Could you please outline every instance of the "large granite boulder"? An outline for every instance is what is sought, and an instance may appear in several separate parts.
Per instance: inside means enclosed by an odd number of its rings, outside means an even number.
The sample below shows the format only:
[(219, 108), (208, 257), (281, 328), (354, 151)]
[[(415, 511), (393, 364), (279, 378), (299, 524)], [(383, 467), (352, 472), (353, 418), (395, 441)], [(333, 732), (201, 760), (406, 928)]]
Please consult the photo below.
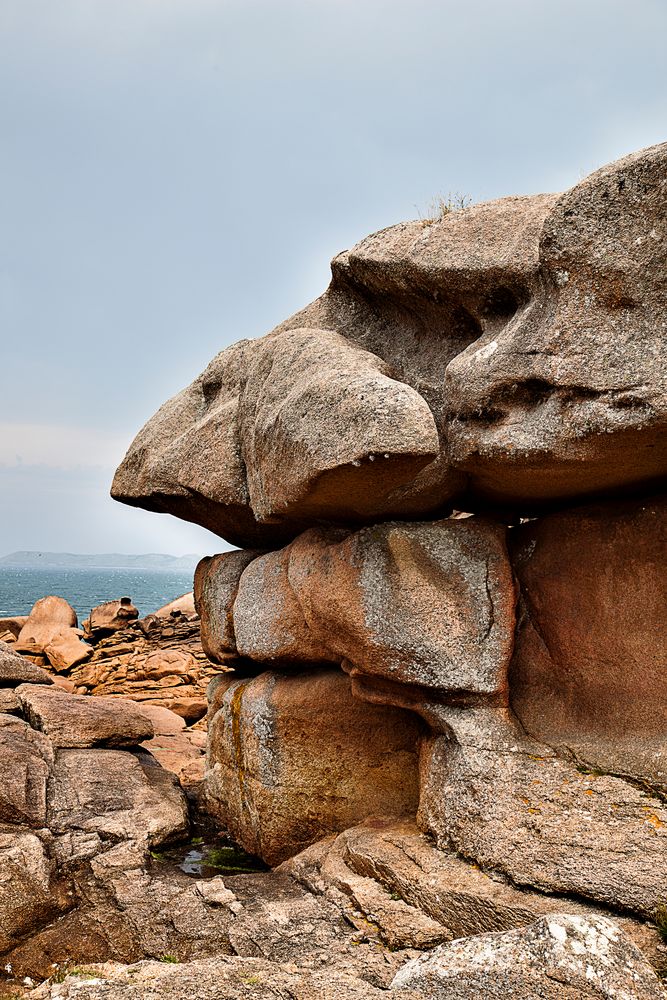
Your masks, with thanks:
[(87, 643), (81, 640), (82, 630), (72, 628), (68, 628), (57, 633), (43, 649), (50, 665), (58, 672), (68, 672), (74, 667), (89, 660), (93, 654), (93, 647)]
[(159, 618), (168, 618), (179, 615), (194, 616), (196, 612), (193, 592), (191, 591), (180, 596), (169, 602), (154, 612), (155, 616)]
[(374, 234), (334, 260), (329, 291), (262, 340), (240, 343), (222, 352), (195, 383), (164, 406), (137, 436), (114, 480), (113, 495), (122, 501), (190, 519), (243, 546), (279, 545), (312, 522), (411, 517), (504, 504), (524, 514), (564, 498), (640, 487), (666, 474), (667, 369), (663, 320), (667, 294), (667, 243), (664, 232), (667, 143), (631, 155), (595, 173), (564, 194), (505, 199), (452, 212), (432, 224), (405, 223)]
[(506, 1000), (576, 1000), (663, 1000), (664, 992), (657, 976), (637, 949), (612, 921), (601, 917), (590, 919), (563, 914), (542, 918), (524, 929), (463, 939), (440, 947), (433, 952), (411, 961), (394, 978), (391, 991), (399, 998), (403, 992), (412, 999), (425, 998), (429, 1000)]
[(194, 575), (194, 599), (196, 609), (201, 619), (201, 640), (204, 651), (213, 662), (222, 663), (236, 656), (236, 648), (233, 617), (233, 607), (237, 595), (241, 575), (248, 564), (261, 553), (253, 550), (234, 550), (205, 558), (199, 562)]
[(506, 548), (504, 528), (481, 518), (412, 523), (390, 522), (363, 529), (337, 541), (312, 531), (294, 542), (288, 577), (313, 635), (354, 677), (401, 685), (416, 685), (422, 690), (495, 694), (504, 692), (514, 630), (515, 587)]
[(347, 672), (371, 683), (409, 685), (440, 691), (499, 694), (507, 692), (507, 668), (513, 648), (515, 587), (506, 547), (504, 527), (482, 518), (411, 523), (390, 522), (353, 532), (311, 529), (285, 548), (248, 561), (238, 553), (222, 554), (205, 561), (198, 571), (202, 633), (207, 639), (207, 649), (224, 664), (234, 655), (265, 664), (342, 663)]
[(139, 615), (138, 609), (133, 605), (130, 597), (121, 597), (121, 598), (104, 602), (92, 609), (90, 616), (83, 623), (83, 628), (88, 635), (96, 637), (107, 636), (126, 627), (130, 622), (138, 619)]
[(54, 595), (50, 595), (39, 600), (35, 603), (25, 624), (22, 628), (15, 643), (16, 652), (39, 654), (44, 653), (47, 646), (59, 635), (69, 629), (77, 627), (77, 618), (76, 613), (69, 603), (63, 598)]
[(422, 728), (416, 716), (396, 708), (366, 705), (352, 697), (349, 680), (338, 670), (314, 670), (285, 677), (268, 672), (250, 680), (220, 680), (214, 692), (211, 711), (205, 785), (208, 809), (243, 847), (274, 865), (326, 834), (344, 829), (373, 814), (414, 815), (417, 807), (418, 781), (418, 751)]

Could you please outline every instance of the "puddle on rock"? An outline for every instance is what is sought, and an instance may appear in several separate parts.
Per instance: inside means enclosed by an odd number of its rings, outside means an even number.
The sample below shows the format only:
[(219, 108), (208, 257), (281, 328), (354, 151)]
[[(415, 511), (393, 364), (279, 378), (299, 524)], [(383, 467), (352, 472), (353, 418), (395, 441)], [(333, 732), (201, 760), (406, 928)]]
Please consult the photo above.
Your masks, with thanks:
[(212, 878), (217, 876), (245, 874), (269, 871), (268, 866), (258, 858), (247, 853), (227, 838), (207, 839), (196, 837), (186, 842), (168, 847), (150, 854), (155, 860), (175, 866), (187, 875), (198, 878)]

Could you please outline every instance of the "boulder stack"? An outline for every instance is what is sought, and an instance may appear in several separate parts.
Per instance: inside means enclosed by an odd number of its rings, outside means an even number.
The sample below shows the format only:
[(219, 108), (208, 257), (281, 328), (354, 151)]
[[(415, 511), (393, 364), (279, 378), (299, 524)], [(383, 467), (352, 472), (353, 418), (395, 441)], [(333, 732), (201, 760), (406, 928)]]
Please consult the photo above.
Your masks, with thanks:
[[(241, 342), (220, 353), (193, 384), (163, 406), (139, 433), (116, 474), (112, 495), (124, 502), (195, 521), (243, 549), (204, 559), (196, 574), (194, 595), (206, 653), (229, 673), (210, 685), (207, 807), (222, 826), (269, 862), (288, 859), (283, 870), (343, 910), (351, 898), (358, 916), (399, 948), (407, 942), (395, 928), (410, 926), (410, 947), (439, 949), (406, 965), (390, 986), (397, 997), (658, 997), (662, 988), (617, 925), (630, 920), (636, 942), (660, 965), (647, 939), (653, 919), (664, 925), (667, 854), (665, 683), (667, 676), (667, 143), (638, 152), (596, 172), (563, 194), (507, 198), (382, 230), (334, 259), (328, 291), (262, 339)], [(361, 821), (372, 830), (408, 822), (446, 867), (421, 891), (400, 879), (397, 900), (386, 892), (397, 846), (354, 847), (349, 831)], [(358, 995), (353, 987), (329, 994), (284, 980), (292, 996)], [(48, 768), (39, 733), (29, 751)]]

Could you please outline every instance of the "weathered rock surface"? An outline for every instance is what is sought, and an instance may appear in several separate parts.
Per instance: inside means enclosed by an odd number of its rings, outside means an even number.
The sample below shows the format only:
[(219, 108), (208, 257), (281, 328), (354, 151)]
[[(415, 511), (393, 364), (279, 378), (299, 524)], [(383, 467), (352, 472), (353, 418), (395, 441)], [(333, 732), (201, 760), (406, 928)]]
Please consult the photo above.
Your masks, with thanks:
[(29, 995), (34, 1000), (68, 1000), (75, 997), (90, 1000), (141, 1000), (147, 996), (158, 997), (162, 1000), (253, 1000), (282, 1000), (286, 997), (303, 1000), (381, 1000), (387, 993), (344, 971), (317, 971), (301, 973), (292, 965), (281, 965), (264, 959), (221, 956), (180, 965), (165, 965), (159, 962), (143, 962), (129, 967), (111, 964), (90, 967), (87, 981), (76, 975), (69, 976), (59, 985), (40, 987)]
[(374, 818), (361, 825), (317, 843), (286, 862), (278, 870), (290, 875), (311, 891), (325, 896), (342, 909), (347, 920), (361, 930), (372, 927), (379, 941), (392, 948), (428, 948), (440, 942), (526, 926), (542, 916), (564, 912), (586, 919), (610, 916), (658, 971), (667, 971), (667, 948), (655, 926), (574, 900), (517, 887), (497, 871), (486, 870), (448, 850), (439, 849), (410, 822)]
[(451, 849), (487, 868), (503, 872), (518, 884), (532, 886), (547, 892), (567, 893), (651, 919), (663, 897), (667, 871), (667, 812), (664, 801), (622, 778), (596, 773), (583, 773), (544, 744), (528, 739), (504, 710), (467, 707), (440, 706), (442, 734), (423, 743), (421, 765), (420, 826), (432, 834), (438, 846)]
[(5, 713), (15, 713), (19, 707), (18, 697), (17, 699), (15, 688), (0, 688), (0, 712)]
[[(257, 557), (242, 571), (233, 608), (233, 627), (236, 652), (241, 656), (267, 664), (312, 664), (341, 661), (336, 653), (329, 651), (313, 632), (306, 621), (303, 609), (290, 583), (289, 572), (293, 547), (289, 547)], [(208, 633), (218, 634), (224, 631), (225, 619), (219, 624), (207, 619)]]
[(332, 544), (313, 531), (294, 542), (288, 576), (314, 638), (331, 651), (350, 673), (441, 691), (489, 694), (506, 690), (507, 667), (513, 644), (515, 588), (505, 545), (505, 529), (483, 519), (418, 523), (391, 522), (366, 528)]
[(500, 332), (469, 346), (446, 369), (452, 417), (448, 437), (453, 464), (470, 474), (477, 493), (493, 501), (570, 497), (648, 482), (666, 474), (665, 428), (667, 393), (666, 339), (663, 324), (667, 294), (665, 226), (667, 143), (640, 151), (597, 171), (560, 197), (545, 219), (539, 240), (540, 289), (534, 294), (519, 291), (520, 307)]
[(374, 937), (355, 929), (335, 903), (307, 891), (287, 875), (272, 872), (210, 879), (190, 879), (160, 861), (154, 861), (134, 843), (124, 842), (94, 855), (77, 870), (76, 880), (82, 891), (77, 906), (10, 953), (17, 973), (39, 976), (61, 965), (67, 970), (75, 957), (77, 964), (111, 958), (131, 963), (141, 956), (165, 957), (184, 962), (211, 954), (226, 964), (226, 956), (235, 957), (230, 966), (242, 970), (262, 962), (269, 973), (280, 976), (284, 963), (295, 979), (313, 974), (349, 981), (360, 991), (365, 987), (372, 993), (374, 986), (386, 989), (397, 970), (416, 951), (385, 949)]
[[(613, 922), (601, 917), (585, 918), (564, 914), (543, 918), (524, 929), (463, 939), (405, 961), (410, 952), (374, 952), (362, 944), (353, 949), (342, 925), (336, 938), (322, 932), (322, 908), (311, 913), (309, 923), (299, 926), (305, 914), (298, 911), (298, 897), (288, 892), (282, 901), (273, 899), (264, 911), (244, 914), (244, 905), (229, 888), (216, 890), (221, 904), (237, 911), (228, 930), (230, 934), (249, 917), (254, 915), (258, 949), (179, 963), (140, 962), (128, 967), (113, 963), (87, 967), (66, 977), (62, 983), (45, 984), (30, 994), (33, 1000), (61, 1000), (84, 997), (94, 1000), (128, 1000), (149, 996), (167, 1000), (253, 1000), (260, 997), (291, 998), (295, 1000), (373, 1000), (388, 996), (416, 1000), (423, 996), (474, 1000), (480, 997), (515, 997), (520, 1000), (599, 998), (610, 1000), (663, 1000), (665, 995), (657, 977), (633, 945)], [(394, 978), (388, 981), (387, 972), (402, 964)], [(306, 926), (310, 926), (310, 938), (303, 935)], [(288, 924), (284, 919), (288, 912), (293, 919)], [(271, 924), (281, 932), (271, 934)]]
[(68, 671), (75, 666), (88, 660), (93, 655), (93, 647), (80, 640), (81, 630), (72, 628), (58, 632), (44, 648), (44, 652), (51, 666), (57, 671)]
[(667, 787), (667, 690), (664, 683), (667, 658), (667, 500), (664, 496), (623, 503), (570, 509), (521, 526), (513, 531), (514, 567), (522, 586), (521, 622), (511, 676), (512, 706), (523, 726), (538, 739), (574, 756), (589, 767), (637, 777), (664, 791)]
[(416, 997), (427, 997), (431, 1000), (475, 1000), (481, 996), (491, 1000), (511, 997), (515, 1000), (588, 1000), (640, 1000), (664, 1000), (665, 994), (656, 975), (639, 952), (612, 921), (601, 917), (590, 919), (563, 914), (543, 918), (525, 929), (464, 939), (439, 947), (433, 953), (411, 960), (394, 978), (391, 992), (399, 996), (405, 991)]
[(72, 905), (67, 893), (67, 886), (54, 878), (54, 866), (47, 856), (42, 843), (35, 833), (17, 826), (0, 825), (0, 955), (6, 953), (37, 926), (47, 923), (68, 909)]
[(54, 687), (25, 685), (18, 688), (17, 695), (28, 720), (33, 728), (45, 733), (53, 746), (69, 748), (105, 746), (114, 747), (133, 747), (154, 736), (153, 725), (147, 716), (132, 702), (69, 694)]
[(73, 828), (102, 836), (148, 843), (152, 846), (187, 833), (188, 821), (184, 798), (173, 776), (158, 766), (148, 754), (141, 758), (121, 750), (61, 750), (57, 753), (49, 786), (47, 826), (55, 833), (64, 833)]
[(175, 612), (188, 616), (194, 616), (196, 612), (193, 592), (189, 592), (173, 600), (154, 612), (155, 616), (162, 618), (169, 618)]
[(15, 687), (23, 683), (40, 684), (52, 684), (52, 679), (47, 672), (16, 652), (12, 645), (0, 641), (0, 684), (4, 687)]
[(77, 626), (77, 619), (75, 611), (67, 601), (60, 597), (52, 595), (40, 599), (35, 603), (25, 624), (21, 630), (15, 644), (16, 652), (38, 653), (44, 653), (46, 648), (59, 634)]
[(106, 635), (120, 630), (126, 627), (130, 621), (138, 619), (139, 613), (129, 597), (122, 597), (116, 600), (110, 600), (99, 605), (92, 610), (89, 618), (83, 622), (83, 627), (87, 634), (94, 636)]
[(391, 368), (381, 358), (361, 349), (336, 332), (305, 327), (270, 336), (255, 344), (241, 401), (240, 442), (246, 471), (250, 504), (257, 520), (264, 523), (297, 509), (300, 516), (355, 518), (387, 512), (387, 501), (392, 492), (407, 483), (439, 454), (439, 438), (434, 418), (424, 398), (407, 385), (391, 377)]
[(372, 814), (414, 815), (417, 803), (417, 755), (422, 726), (416, 716), (399, 709), (367, 705), (351, 697), (350, 680), (338, 671), (319, 670), (284, 677), (268, 672), (253, 679), (218, 683), (211, 707), (207, 756), (206, 797), (209, 810), (245, 849), (274, 865), (328, 833), (346, 828)]
[(390, 522), (353, 532), (311, 529), (285, 548), (249, 561), (242, 571), (235, 591), (226, 584), (233, 568), (223, 554), (200, 569), (202, 592), (214, 594), (218, 578), (223, 577), (221, 602), (210, 596), (199, 599), (203, 633), (220, 660), (237, 655), (265, 664), (342, 663), (351, 675), (441, 691), (487, 694), (507, 692), (507, 668), (513, 647), (515, 586), (506, 548), (504, 527), (481, 518), (420, 523)]
[(667, 368), (662, 320), (667, 299), (664, 178), (667, 167), (667, 143), (646, 149), (597, 171), (565, 194), (503, 199), (450, 213), (431, 225), (405, 223), (374, 234), (332, 262), (332, 283), (325, 295), (260, 341), (242, 342), (221, 353), (195, 383), (164, 406), (137, 436), (116, 476), (112, 493), (120, 500), (194, 520), (242, 546), (279, 545), (310, 521), (415, 517), (503, 502), (525, 513), (558, 499), (643, 485), (666, 474)]
[(43, 734), (36, 732), (23, 720), (10, 715), (0, 714), (0, 773), (2, 777), (0, 784), (0, 822), (25, 824), (36, 827), (44, 826), (46, 818), (46, 798), (47, 780), (53, 760), (53, 747)]
[(240, 578), (244, 570), (260, 553), (253, 550), (236, 550), (203, 558), (196, 568), (194, 582), (194, 597), (196, 609), (201, 619), (201, 636), (202, 646), (207, 656), (214, 662), (223, 664), (237, 655), (233, 617), (233, 607), (238, 591)]

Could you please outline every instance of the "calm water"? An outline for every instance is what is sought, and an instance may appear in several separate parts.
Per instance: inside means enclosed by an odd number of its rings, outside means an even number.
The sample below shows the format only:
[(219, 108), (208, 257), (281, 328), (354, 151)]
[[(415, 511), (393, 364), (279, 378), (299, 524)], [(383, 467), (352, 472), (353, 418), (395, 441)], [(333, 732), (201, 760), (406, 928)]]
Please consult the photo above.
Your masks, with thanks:
[(199, 835), (186, 842), (162, 849), (156, 852), (151, 852), (154, 860), (176, 866), (185, 874), (198, 878), (211, 878), (221, 875), (235, 875), (267, 871), (267, 865), (257, 858), (248, 854), (225, 836), (207, 840)]
[(54, 594), (65, 598), (75, 609), (81, 621), (87, 617), (92, 607), (104, 601), (125, 596), (131, 597), (141, 616), (154, 612), (165, 604), (184, 593), (192, 590), (192, 573), (183, 571), (118, 569), (98, 570), (90, 569), (14, 569), (0, 567), (0, 617), (28, 614), (36, 600), (47, 595)]

